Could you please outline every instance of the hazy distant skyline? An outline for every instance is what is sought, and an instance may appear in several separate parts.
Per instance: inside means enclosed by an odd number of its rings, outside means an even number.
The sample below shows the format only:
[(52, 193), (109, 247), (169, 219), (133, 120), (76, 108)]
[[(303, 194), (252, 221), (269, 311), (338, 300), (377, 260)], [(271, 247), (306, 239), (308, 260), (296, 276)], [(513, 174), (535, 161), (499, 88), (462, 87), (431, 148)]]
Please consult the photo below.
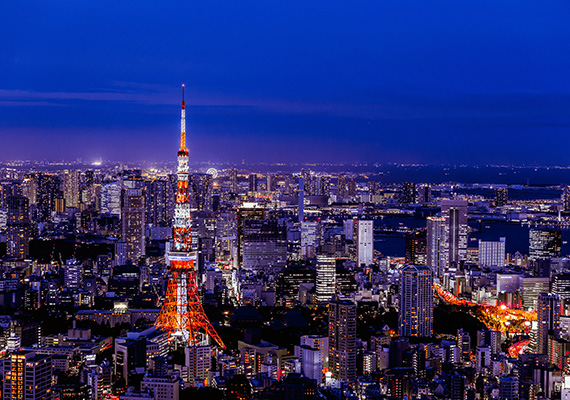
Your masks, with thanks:
[(153, 2), (66, 2), (4, 5), (0, 23), (0, 129), (0, 159), (107, 159), (168, 161), (174, 157), (178, 145), (180, 84), (186, 83), (188, 139), (191, 159), (236, 162), (309, 162), (496, 163), (569, 165), (570, 134), (570, 55), (566, 49), (570, 31), (570, 2), (503, 1), (459, 2), (450, 0), (431, 2), (414, 1), (310, 2), (215, 2), (158, 4)]

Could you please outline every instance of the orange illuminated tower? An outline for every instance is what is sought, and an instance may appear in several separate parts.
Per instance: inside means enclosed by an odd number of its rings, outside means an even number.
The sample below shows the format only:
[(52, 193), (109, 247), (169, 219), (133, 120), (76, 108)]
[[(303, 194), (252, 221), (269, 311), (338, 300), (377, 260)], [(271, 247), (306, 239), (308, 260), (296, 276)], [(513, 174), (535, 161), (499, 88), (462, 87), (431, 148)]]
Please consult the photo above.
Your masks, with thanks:
[(200, 300), (197, 287), (195, 267), (196, 263), (196, 253), (191, 250), (191, 222), (189, 188), (188, 151), (186, 147), (184, 85), (182, 85), (181, 132), (181, 141), (178, 153), (177, 186), (175, 213), (173, 223), (174, 238), (172, 251), (167, 254), (170, 261), (170, 275), (165, 298), (163, 306), (155, 324), (157, 328), (168, 331), (171, 338), (175, 338), (191, 345), (200, 345), (207, 334), (221, 347), (226, 348), (214, 329), (205, 313)]

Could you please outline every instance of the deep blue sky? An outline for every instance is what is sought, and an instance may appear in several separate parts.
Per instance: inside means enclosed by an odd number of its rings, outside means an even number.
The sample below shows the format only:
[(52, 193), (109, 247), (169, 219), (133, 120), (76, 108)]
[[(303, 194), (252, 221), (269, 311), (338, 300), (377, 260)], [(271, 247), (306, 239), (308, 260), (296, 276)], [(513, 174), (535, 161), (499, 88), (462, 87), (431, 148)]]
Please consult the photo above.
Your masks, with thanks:
[(202, 161), (340, 161), (448, 163), (507, 163), (570, 164), (570, 1), (476, 0), (270, 1), (69, 1), (47, 2), (4, 2), (0, 15), (0, 160), (21, 159), (94, 158), (172, 160), (178, 142), (180, 83), (187, 83), (187, 124), (192, 158)]

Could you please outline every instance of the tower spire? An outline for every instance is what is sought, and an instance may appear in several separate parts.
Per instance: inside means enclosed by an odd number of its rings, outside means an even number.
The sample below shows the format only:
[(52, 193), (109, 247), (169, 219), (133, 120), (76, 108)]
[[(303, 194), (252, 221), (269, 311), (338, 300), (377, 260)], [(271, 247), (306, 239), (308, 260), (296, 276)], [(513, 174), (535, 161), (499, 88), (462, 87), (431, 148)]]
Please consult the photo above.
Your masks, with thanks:
[(186, 138), (185, 119), (185, 108), (184, 93), (184, 89), (185, 85), (183, 84), (182, 84), (182, 93), (181, 114), (181, 128), (180, 147), (180, 151), (186, 151)]

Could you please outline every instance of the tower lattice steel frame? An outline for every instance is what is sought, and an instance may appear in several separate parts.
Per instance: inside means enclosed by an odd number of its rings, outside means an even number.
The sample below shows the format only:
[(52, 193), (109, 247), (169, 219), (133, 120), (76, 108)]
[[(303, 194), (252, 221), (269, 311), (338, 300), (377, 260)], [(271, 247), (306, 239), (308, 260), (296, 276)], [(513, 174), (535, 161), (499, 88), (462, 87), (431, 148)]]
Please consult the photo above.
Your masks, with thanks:
[(175, 335), (190, 345), (199, 345), (204, 333), (210, 336), (222, 349), (226, 347), (214, 329), (204, 311), (198, 292), (195, 269), (196, 253), (192, 251), (191, 222), (189, 186), (188, 152), (186, 144), (184, 85), (182, 86), (181, 128), (180, 148), (178, 152), (177, 187), (175, 213), (173, 223), (173, 250), (167, 254), (170, 261), (170, 275), (165, 298), (161, 311), (155, 323), (156, 328), (168, 331), (171, 337)]

